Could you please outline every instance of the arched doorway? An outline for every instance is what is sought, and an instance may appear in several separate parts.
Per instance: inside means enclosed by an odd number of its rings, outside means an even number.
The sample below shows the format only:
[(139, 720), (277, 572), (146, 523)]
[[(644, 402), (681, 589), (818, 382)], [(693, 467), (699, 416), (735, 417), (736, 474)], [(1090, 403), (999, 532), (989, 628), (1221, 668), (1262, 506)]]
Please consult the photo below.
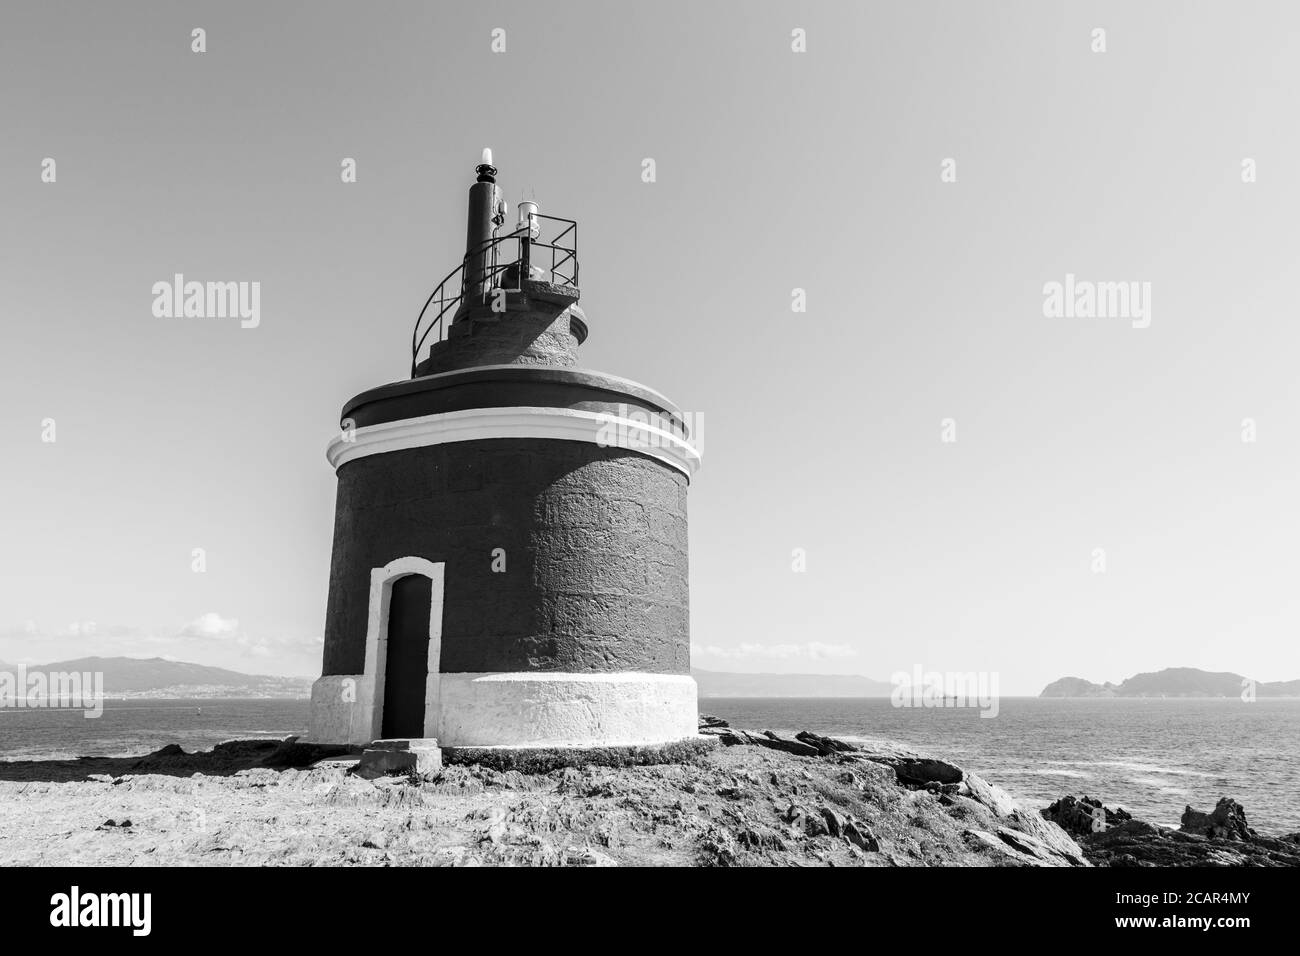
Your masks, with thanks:
[(372, 739), (430, 738), (438, 735), (444, 564), (409, 555), (371, 571), (370, 610), (367, 631), (366, 676), (373, 680)]
[(396, 579), (392, 584), (388, 622), (381, 737), (386, 738), (424, 738), (426, 699), (429, 669), (430, 607), (432, 596), (431, 579), (422, 575), (412, 574)]

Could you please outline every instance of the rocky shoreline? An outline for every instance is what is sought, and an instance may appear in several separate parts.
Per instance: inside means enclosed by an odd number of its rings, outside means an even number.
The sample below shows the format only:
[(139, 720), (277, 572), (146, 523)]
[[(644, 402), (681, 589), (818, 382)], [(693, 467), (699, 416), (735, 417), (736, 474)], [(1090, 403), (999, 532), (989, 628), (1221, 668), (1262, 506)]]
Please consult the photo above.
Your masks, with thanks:
[(758, 865), (940, 866), (1296, 865), (1300, 860), (1300, 836), (1275, 839), (1253, 833), (1239, 805), (1223, 801), (1213, 814), (1190, 814), (1179, 832), (1152, 827), (1088, 798), (1067, 797), (1042, 812), (1023, 808), (1006, 791), (954, 764), (891, 741), (743, 730), (703, 716), (700, 745), (631, 765), (623, 754), (614, 766), (547, 764), (536, 753), (525, 763), (449, 763), (436, 773), (366, 779), (356, 772), (357, 754), (287, 741), (234, 741), (199, 754), (171, 746), (144, 757), (0, 762), (0, 863), (27, 865)]
[(1135, 819), (1123, 809), (1110, 809), (1093, 798), (1066, 796), (1040, 812), (1075, 837), (1094, 866), (1222, 866), (1289, 867), (1300, 866), (1300, 832), (1276, 838), (1261, 835), (1247, 825), (1244, 807), (1231, 798), (1221, 798), (1213, 811), (1208, 814), (1186, 807), (1178, 829), (1158, 826)]
[[(1247, 824), (1245, 809), (1234, 799), (1223, 797), (1211, 813), (1200, 812), (1187, 805), (1177, 830), (1135, 819), (1126, 810), (1107, 807), (1092, 797), (1065, 796), (1039, 813), (1073, 839), (1088, 862), (1095, 866), (1235, 866), (1280, 867), (1300, 866), (1300, 832), (1278, 837), (1262, 836)], [(757, 732), (730, 728), (724, 720), (706, 716), (701, 718), (702, 732), (717, 735), (724, 744), (762, 746), (808, 757), (823, 757), (854, 753), (893, 767), (902, 786), (923, 788), (940, 794), (940, 800), (981, 793), (986, 785), (978, 776), (937, 758), (919, 755), (885, 742), (847, 742), (803, 732), (789, 738), (769, 731)]]

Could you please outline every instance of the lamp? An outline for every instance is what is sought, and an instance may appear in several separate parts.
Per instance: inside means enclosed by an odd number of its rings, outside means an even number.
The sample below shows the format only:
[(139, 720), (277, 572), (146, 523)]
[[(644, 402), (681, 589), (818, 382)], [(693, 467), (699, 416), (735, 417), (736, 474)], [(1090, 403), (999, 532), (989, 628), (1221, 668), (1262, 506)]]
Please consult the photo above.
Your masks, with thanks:
[(540, 236), (540, 223), (538, 219), (538, 206), (536, 202), (530, 201), (521, 201), (518, 205), (518, 222), (517, 231), (521, 233), (526, 232), (529, 238), (535, 240)]

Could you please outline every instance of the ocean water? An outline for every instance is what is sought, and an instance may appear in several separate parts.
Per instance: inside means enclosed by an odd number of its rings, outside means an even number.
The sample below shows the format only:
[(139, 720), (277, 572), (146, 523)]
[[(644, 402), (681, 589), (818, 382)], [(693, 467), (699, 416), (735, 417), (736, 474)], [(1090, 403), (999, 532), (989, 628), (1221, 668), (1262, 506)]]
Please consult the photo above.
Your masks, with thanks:
[(1009, 791), (1027, 806), (1042, 807), (1067, 794), (1091, 796), (1125, 808), (1147, 822), (1176, 826), (1186, 805), (1209, 812), (1221, 796), (1233, 797), (1245, 807), (1250, 825), (1268, 834), (1300, 832), (1300, 700), (1176, 699), (1055, 700), (1032, 698), (1002, 698), (996, 718), (981, 718), (977, 710), (960, 708), (894, 708), (888, 699), (816, 699), (702, 698), (699, 710), (724, 718), (737, 727), (890, 738), (950, 759)]
[(80, 710), (52, 709), (0, 708), (0, 760), (65, 759), (81, 756), (116, 756), (143, 755), (175, 742), (188, 751), (202, 750), (228, 739), (280, 738), (306, 733), (310, 701), (273, 699), (204, 699), (189, 700), (175, 699), (105, 700), (102, 716), (87, 719)]
[[(1012, 793), (1027, 806), (1044, 806), (1065, 794), (1088, 795), (1123, 806), (1147, 821), (1176, 826), (1186, 804), (1208, 812), (1221, 796), (1232, 796), (1245, 806), (1250, 824), (1265, 833), (1300, 832), (1300, 700), (1199, 700), (1171, 699), (1053, 700), (1003, 697), (997, 718), (980, 718), (976, 710), (953, 708), (894, 708), (887, 699), (704, 698), (699, 710), (717, 715), (740, 727), (784, 731), (808, 730), (829, 735), (886, 737), (937, 754), (980, 774)], [(108, 700), (101, 718), (85, 719), (79, 711), (0, 708), (0, 760), (142, 755), (173, 742), (192, 752), (231, 738), (283, 737), (304, 732), (309, 714), (307, 700), (204, 699), (200, 700)]]

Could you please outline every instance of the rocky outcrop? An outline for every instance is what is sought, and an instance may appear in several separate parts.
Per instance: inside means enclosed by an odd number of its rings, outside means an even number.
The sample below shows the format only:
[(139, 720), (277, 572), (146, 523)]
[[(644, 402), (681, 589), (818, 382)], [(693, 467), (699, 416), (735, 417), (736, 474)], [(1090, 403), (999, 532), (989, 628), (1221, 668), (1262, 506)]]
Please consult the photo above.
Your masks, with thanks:
[(1087, 796), (1077, 799), (1073, 796), (1065, 796), (1040, 812), (1045, 818), (1055, 823), (1068, 833), (1076, 837), (1087, 837), (1094, 833), (1112, 828), (1133, 818), (1126, 810), (1106, 808), (1100, 801)]
[(955, 785), (961, 783), (963, 776), (962, 768), (887, 740), (863, 739), (851, 743), (805, 731), (789, 736), (769, 730), (756, 731), (733, 728), (712, 715), (702, 715), (700, 719), (700, 733), (717, 735), (724, 746), (749, 745), (768, 747), (798, 756), (823, 757), (852, 754), (858, 759), (870, 760), (891, 767), (902, 784), (916, 787)]
[[(715, 734), (726, 747), (755, 746), (843, 766), (882, 768), (892, 773), (894, 785), (906, 791), (932, 797), (937, 808), (961, 826), (960, 835), (965, 845), (1008, 865), (1053, 866), (1089, 866), (1081, 848), (1060, 826), (1024, 809), (1003, 790), (949, 762), (887, 740), (856, 738), (850, 741), (803, 731), (789, 737), (769, 730), (755, 731), (732, 728), (708, 716), (701, 718), (701, 732)], [(846, 839), (863, 850), (880, 842), (851, 817), (842, 821), (792, 806), (787, 811), (787, 822), (801, 821), (807, 833), (809, 828)]]
[(817, 757), (821, 755), (817, 748), (797, 740), (769, 731), (758, 732), (731, 728), (701, 728), (701, 733), (715, 731), (721, 743), (728, 746), (741, 745), (760, 746), (798, 756)]
[(1043, 817), (1074, 836), (1087, 858), (1096, 866), (1300, 866), (1300, 833), (1278, 838), (1261, 836), (1247, 825), (1245, 809), (1233, 799), (1223, 797), (1209, 814), (1186, 807), (1179, 830), (1153, 825), (1135, 818), (1122, 809), (1111, 809), (1091, 797), (1066, 796), (1041, 811)]
[(1244, 807), (1236, 801), (1226, 797), (1220, 799), (1214, 811), (1209, 814), (1196, 811), (1190, 805), (1186, 806), (1180, 822), (1180, 831), (1198, 834), (1215, 839), (1250, 841), (1256, 838), (1256, 832), (1247, 825)]
[(286, 739), (234, 740), (217, 744), (211, 751), (189, 753), (179, 746), (172, 744), (130, 762), (130, 772), (187, 776), (194, 773), (225, 775), (256, 767), (279, 769), (306, 766), (324, 758), (346, 754), (353, 749), (346, 746), (301, 743), (295, 736)]

